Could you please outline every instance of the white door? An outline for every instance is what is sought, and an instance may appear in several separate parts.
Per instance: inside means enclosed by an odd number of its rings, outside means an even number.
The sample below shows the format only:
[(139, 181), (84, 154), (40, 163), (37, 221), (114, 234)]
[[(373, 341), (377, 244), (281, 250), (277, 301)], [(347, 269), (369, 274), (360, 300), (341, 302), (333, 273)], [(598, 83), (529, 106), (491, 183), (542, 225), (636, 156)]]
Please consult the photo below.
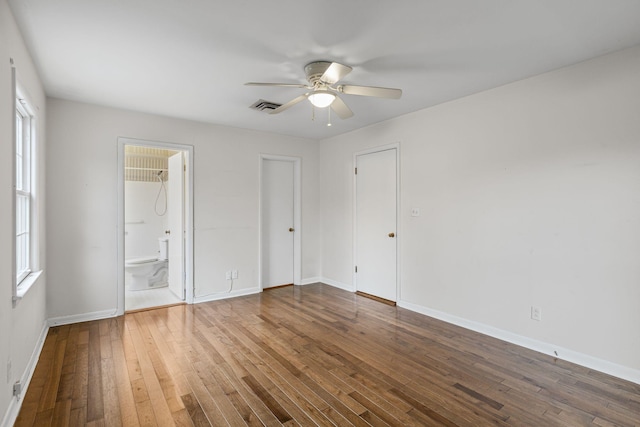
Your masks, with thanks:
[(168, 227), (170, 234), (166, 235), (169, 239), (168, 245), (169, 283), (169, 289), (179, 298), (185, 300), (184, 272), (185, 270), (184, 253), (184, 169), (183, 152), (180, 152), (170, 157), (168, 163), (169, 173), (169, 177), (167, 185), (168, 195), (167, 194), (168, 206), (167, 215)]
[(263, 159), (262, 168), (262, 198), (261, 202), (262, 210), (262, 246), (261, 250), (262, 258), (262, 287), (266, 288), (294, 283), (294, 162), (290, 161)]
[(397, 217), (397, 151), (395, 148), (356, 156), (356, 249), (356, 290), (392, 301), (396, 301), (397, 295), (396, 237)]

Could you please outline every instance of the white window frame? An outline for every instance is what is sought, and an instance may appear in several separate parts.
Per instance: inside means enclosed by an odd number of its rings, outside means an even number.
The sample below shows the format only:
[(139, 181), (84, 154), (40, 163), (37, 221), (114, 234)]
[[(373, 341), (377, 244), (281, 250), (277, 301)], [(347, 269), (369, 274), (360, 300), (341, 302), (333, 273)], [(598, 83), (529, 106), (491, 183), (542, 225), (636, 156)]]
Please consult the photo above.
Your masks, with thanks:
[(32, 243), (33, 216), (32, 173), (33, 166), (31, 156), (33, 146), (32, 133), (32, 124), (34, 119), (25, 100), (17, 95), (15, 112), (16, 116), (16, 127), (15, 142), (16, 146), (15, 167), (16, 174), (15, 199), (16, 216), (15, 225), (16, 267), (16, 282), (19, 287), (26, 277), (30, 275), (33, 270)]
[[(13, 289), (13, 298), (14, 308), (17, 303), (37, 281), (42, 272), (39, 268), (39, 251), (37, 203), (37, 148), (37, 121), (36, 112), (25, 91), (16, 83), (15, 68), (12, 68), (14, 114), (13, 125), (13, 159), (12, 164), (14, 196), (12, 202), (14, 241), (12, 255), (12, 264), (14, 284)], [(18, 254), (18, 243), (20, 228), (26, 229), (26, 243), (28, 247), (25, 254)], [(17, 210), (21, 199), (26, 206), (27, 213), (20, 218)], [(26, 268), (18, 270), (18, 259), (25, 259)], [(21, 137), (22, 153), (18, 150), (18, 137)], [(22, 227), (26, 221), (26, 227)], [(17, 177), (20, 172), (21, 177)]]

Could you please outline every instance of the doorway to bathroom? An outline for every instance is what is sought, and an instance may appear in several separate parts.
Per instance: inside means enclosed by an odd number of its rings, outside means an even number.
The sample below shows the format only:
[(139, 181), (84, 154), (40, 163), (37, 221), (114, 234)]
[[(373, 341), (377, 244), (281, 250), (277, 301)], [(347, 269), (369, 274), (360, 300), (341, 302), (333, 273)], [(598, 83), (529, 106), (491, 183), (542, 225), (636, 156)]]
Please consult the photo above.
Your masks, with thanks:
[(118, 142), (119, 210), (118, 227), (119, 313), (184, 303), (192, 300), (192, 247), (192, 167), (193, 147), (177, 144), (120, 138)]

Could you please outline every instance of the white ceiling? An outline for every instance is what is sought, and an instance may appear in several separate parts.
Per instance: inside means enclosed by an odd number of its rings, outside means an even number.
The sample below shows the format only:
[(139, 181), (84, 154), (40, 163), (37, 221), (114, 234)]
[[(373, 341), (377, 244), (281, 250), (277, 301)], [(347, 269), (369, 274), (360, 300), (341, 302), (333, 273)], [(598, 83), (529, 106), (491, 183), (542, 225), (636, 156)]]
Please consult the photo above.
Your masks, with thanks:
[[(37, 66), (48, 96), (224, 125), (320, 139), (348, 131), (640, 43), (640, 0), (400, 0), (396, 1), (346, 0), (253, 0), (8, 0)], [(348, 120), (332, 117), (333, 127), (326, 127), (326, 110), (317, 111), (315, 123), (311, 121), (312, 107), (305, 101), (276, 116), (247, 108), (260, 98), (281, 104), (305, 92), (301, 89), (243, 86), (249, 81), (305, 83), (303, 65), (315, 60), (337, 61), (354, 67), (342, 83), (403, 88), (400, 101), (344, 95), (344, 99), (356, 115)]]

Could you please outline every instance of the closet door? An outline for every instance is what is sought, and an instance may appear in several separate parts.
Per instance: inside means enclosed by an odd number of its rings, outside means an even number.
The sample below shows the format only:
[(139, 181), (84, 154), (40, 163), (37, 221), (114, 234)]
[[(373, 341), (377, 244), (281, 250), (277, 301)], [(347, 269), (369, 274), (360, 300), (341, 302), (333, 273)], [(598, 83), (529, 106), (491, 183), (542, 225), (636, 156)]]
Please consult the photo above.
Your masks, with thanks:
[(294, 163), (290, 161), (264, 159), (262, 166), (262, 198), (261, 202), (262, 216), (262, 288), (294, 284)]
[(355, 249), (357, 270), (356, 275), (356, 290), (392, 301), (397, 299), (397, 187), (397, 149), (390, 149), (356, 156), (356, 230)]

